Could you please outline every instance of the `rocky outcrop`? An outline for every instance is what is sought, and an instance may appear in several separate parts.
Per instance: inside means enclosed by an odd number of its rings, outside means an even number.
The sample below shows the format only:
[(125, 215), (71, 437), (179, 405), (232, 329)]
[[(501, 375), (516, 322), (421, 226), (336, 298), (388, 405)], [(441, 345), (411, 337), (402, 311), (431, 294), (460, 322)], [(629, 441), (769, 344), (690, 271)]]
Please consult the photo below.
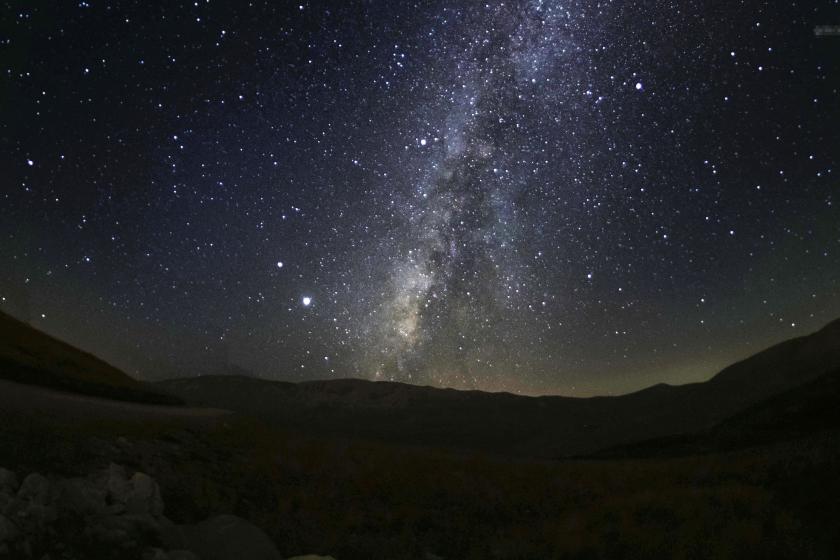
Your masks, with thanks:
[[(129, 473), (121, 465), (111, 464), (106, 470), (87, 477), (63, 478), (31, 473), (20, 482), (15, 472), (0, 468), (0, 557), (83, 559), (88, 558), (136, 558), (144, 560), (281, 560), (281, 556), (272, 541), (261, 529), (244, 519), (231, 515), (220, 515), (192, 525), (177, 525), (164, 516), (165, 507), (158, 484), (153, 478), (142, 472)], [(303, 558), (314, 559), (323, 557), (308, 556)]]
[[(102, 553), (103, 557), (114, 556), (118, 553), (124, 557), (149, 557), (162, 559), (171, 557), (161, 549), (155, 550), (153, 545), (159, 543), (161, 534), (174, 524), (163, 516), (164, 507), (158, 484), (146, 474), (138, 472), (128, 477), (124, 468), (112, 464), (105, 471), (89, 477), (64, 478), (54, 477), (49, 478), (37, 473), (28, 474), (18, 486), (16, 473), (0, 468), (0, 555), (31, 557), (53, 554), (62, 558), (84, 558), (93, 553)], [(195, 558), (194, 554), (185, 555), (175, 551), (180, 558)]]

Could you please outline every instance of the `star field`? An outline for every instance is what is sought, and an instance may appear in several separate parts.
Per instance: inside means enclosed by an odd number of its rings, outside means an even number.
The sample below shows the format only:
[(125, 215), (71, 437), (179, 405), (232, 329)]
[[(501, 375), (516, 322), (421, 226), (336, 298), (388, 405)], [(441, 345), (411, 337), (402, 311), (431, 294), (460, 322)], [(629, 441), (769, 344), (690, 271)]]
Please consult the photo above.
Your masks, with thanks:
[(351, 377), (489, 390), (580, 395), (622, 393), (657, 383), (695, 382), (776, 341), (808, 333), (840, 315), (840, 211), (837, 204), (840, 151), (840, 36), (814, 34), (815, 27), (840, 23), (837, 2), (569, 1), (493, 2), (175, 3), (81, 2), (52, 7), (5, 2), (0, 19), (0, 164), (4, 172), (0, 213), (0, 307), (143, 378), (242, 372), (284, 380)]

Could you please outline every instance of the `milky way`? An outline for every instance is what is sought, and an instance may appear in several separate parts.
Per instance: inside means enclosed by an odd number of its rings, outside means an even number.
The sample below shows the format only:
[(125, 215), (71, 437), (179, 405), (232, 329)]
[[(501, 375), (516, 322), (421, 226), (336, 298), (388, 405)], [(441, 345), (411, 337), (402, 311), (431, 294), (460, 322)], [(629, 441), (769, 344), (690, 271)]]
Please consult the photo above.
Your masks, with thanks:
[(6, 177), (0, 209), (0, 306), (143, 377), (247, 372), (276, 380), (358, 376), (466, 388), (580, 395), (623, 392), (659, 382), (696, 381), (772, 342), (811, 331), (840, 314), (840, 242), (836, 168), (840, 151), (840, 38), (813, 30), (840, 21), (834, 2), (784, 6), (765, 2), (516, 2), (250, 3), (198, 2), (187, 6), (87, 2), (55, 8), (6, 6), (2, 18), (2, 164)]
[(448, 48), (437, 63), (448, 70), (437, 69), (434, 77), (439, 88), (434, 111), (445, 118), (415, 142), (430, 152), (429, 162), (409, 181), (416, 187), (406, 208), (410, 246), (404, 259), (397, 259), (391, 276), (392, 290), (379, 322), (385, 342), (375, 376), (478, 386), (493, 379), (493, 368), (502, 365), (502, 370), (516, 367), (515, 360), (529, 361), (518, 349), (539, 354), (543, 331), (551, 325), (534, 328), (534, 302), (545, 306), (544, 298), (528, 288), (539, 283), (538, 269), (523, 257), (527, 250), (528, 223), (518, 215), (530, 189), (550, 196), (538, 178), (550, 147), (551, 128), (562, 121), (563, 104), (575, 96), (575, 78), (579, 79), (583, 50), (568, 39), (576, 29), (570, 13), (536, 4), (519, 6), (491, 5), (472, 15), (463, 25), (484, 31), (464, 44)]

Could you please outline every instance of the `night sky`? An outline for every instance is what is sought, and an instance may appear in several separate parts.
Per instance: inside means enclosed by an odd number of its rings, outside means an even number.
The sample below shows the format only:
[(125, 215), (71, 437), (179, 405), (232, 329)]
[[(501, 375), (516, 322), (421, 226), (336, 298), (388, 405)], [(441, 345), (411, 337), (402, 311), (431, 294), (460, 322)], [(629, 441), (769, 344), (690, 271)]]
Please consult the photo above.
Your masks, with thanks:
[(0, 22), (0, 304), (4, 310), (146, 379), (239, 372), (280, 380), (357, 377), (461, 388), (575, 395), (616, 394), (660, 382), (681, 383), (706, 379), (723, 366), (781, 340), (813, 331), (840, 315), (840, 36), (816, 37), (814, 26), (840, 24), (837, 1), (615, 1), (397, 2), (90, 2), (1, 3)]

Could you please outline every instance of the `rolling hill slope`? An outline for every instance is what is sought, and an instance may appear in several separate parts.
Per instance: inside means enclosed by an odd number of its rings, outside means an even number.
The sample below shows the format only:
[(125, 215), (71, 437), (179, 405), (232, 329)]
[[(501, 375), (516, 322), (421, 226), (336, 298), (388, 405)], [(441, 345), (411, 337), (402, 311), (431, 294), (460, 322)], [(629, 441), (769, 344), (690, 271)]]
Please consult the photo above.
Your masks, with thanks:
[(592, 456), (599, 458), (670, 457), (724, 452), (809, 437), (822, 432), (836, 431), (840, 426), (840, 369), (836, 369), (806, 383), (783, 392), (745, 408), (710, 429), (696, 433), (675, 435), (651, 439), (601, 450)]
[(38, 385), (55, 389), (120, 400), (159, 404), (181, 404), (181, 400), (170, 395), (161, 394), (146, 384), (136, 380), (96, 357), (50, 336), (0, 311), (0, 378), (25, 384)]
[(224, 408), (258, 417), (272, 423), (308, 433), (400, 443), (483, 450), (509, 455), (540, 457), (573, 456), (653, 438), (704, 431), (751, 405), (803, 384), (840, 367), (840, 321), (835, 321), (814, 334), (785, 341), (727, 368), (707, 382), (679, 386), (657, 385), (629, 395), (581, 399), (552, 396), (526, 397), (502, 393), (440, 389), (396, 383), (345, 379), (298, 383), (275, 382), (234, 376), (178, 379), (161, 382), (157, 386), (194, 404)]

